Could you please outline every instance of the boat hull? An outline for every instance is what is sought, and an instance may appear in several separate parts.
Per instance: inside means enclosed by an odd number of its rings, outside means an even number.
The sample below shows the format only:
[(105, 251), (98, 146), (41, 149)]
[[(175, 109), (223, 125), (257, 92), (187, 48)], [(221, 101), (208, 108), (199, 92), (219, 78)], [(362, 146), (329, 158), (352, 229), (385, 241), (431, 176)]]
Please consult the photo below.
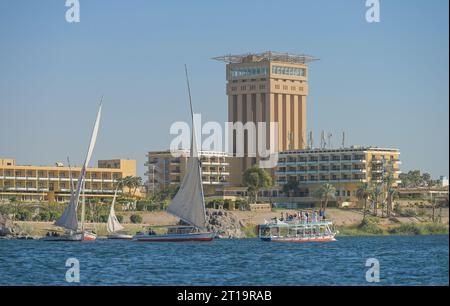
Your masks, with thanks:
[(133, 236), (132, 235), (122, 234), (111, 234), (107, 236), (107, 239), (120, 240), (132, 240), (133, 238)]
[(267, 237), (261, 238), (261, 240), (271, 242), (327, 242), (336, 241), (336, 239), (332, 236), (327, 236), (323, 237), (313, 237), (309, 238), (293, 237)]
[(58, 236), (48, 236), (43, 238), (44, 241), (92, 241), (96, 240), (97, 236), (96, 234), (89, 232), (78, 232), (73, 234), (69, 234), (69, 233)]
[(133, 237), (133, 240), (141, 242), (173, 242), (196, 241), (210, 241), (214, 239), (214, 233), (198, 233), (178, 234), (156, 235), (137, 235)]
[(63, 234), (65, 235), (57, 236), (52, 236), (44, 237), (43, 240), (46, 241), (82, 241), (82, 235), (80, 234)]
[(89, 232), (83, 232), (82, 235), (82, 241), (95, 241), (97, 239), (97, 235), (93, 233)]

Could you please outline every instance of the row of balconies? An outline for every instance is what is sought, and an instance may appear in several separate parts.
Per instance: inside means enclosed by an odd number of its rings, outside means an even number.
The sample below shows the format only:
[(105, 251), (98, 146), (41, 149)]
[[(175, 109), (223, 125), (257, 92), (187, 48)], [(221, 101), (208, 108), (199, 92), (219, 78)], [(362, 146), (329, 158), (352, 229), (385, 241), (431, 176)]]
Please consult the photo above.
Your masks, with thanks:
[[(53, 173), (49, 174), (39, 173), (41, 172), (35, 173), (27, 173), (19, 171), (11, 171), (5, 170), (7, 171), (0, 171), (0, 178), (3, 177), (20, 177), (32, 179), (43, 178), (45, 179), (50, 178), (70, 178), (70, 176), (68, 172), (60, 173), (59, 175)], [(95, 179), (110, 179), (115, 176), (98, 174), (88, 172), (87, 177)], [(72, 177), (77, 179), (80, 173), (78, 172), (72, 172)], [(118, 173), (114, 174), (112, 175), (118, 175)]]
[[(226, 162), (226, 159), (217, 160), (216, 158), (208, 158), (202, 157), (201, 160), (202, 164), (224, 165), (228, 165), (230, 164)], [(152, 159), (144, 163), (144, 165), (148, 167), (149, 166), (158, 164), (160, 161), (164, 161), (162, 159), (154, 158), (156, 159)], [(181, 159), (174, 159), (170, 160), (167, 160), (166, 163), (169, 164), (181, 164)]]
[(364, 163), (368, 162), (364, 159), (358, 160), (352, 159), (348, 159), (350, 160), (342, 160), (316, 161), (310, 161), (312, 160), (304, 161), (298, 161), (280, 160), (278, 161), (278, 165), (300, 165), (305, 164), (303, 165), (316, 164), (340, 164), (359, 163)]
[[(0, 176), (0, 179), (6, 180), (10, 180), (31, 181), (70, 181), (70, 178), (54, 177), (47, 178), (41, 177), (24, 177), (4, 176)], [(115, 182), (118, 180), (117, 178), (113, 179), (107, 178), (109, 179), (98, 179), (86, 178), (85, 181), (90, 182)], [(77, 180), (78, 182), (78, 178), (72, 178), (72, 181), (76, 182)]]
[(343, 169), (339, 170), (309, 170), (303, 171), (299, 170), (295, 171), (276, 171), (275, 174), (278, 175), (294, 175), (301, 174), (320, 173), (365, 173), (368, 171), (365, 169)]
[(372, 164), (376, 164), (380, 165), (384, 163), (388, 163), (390, 162), (394, 163), (401, 164), (401, 161), (398, 159), (383, 159), (385, 160), (377, 158), (374, 158), (371, 160)]
[(219, 162), (205, 161), (201, 161), (201, 164), (204, 165), (210, 165), (223, 166), (227, 166), (230, 164), (227, 162)]
[(202, 174), (209, 175), (223, 175), (228, 176), (231, 174), (228, 172), (223, 172), (207, 171), (202, 171)]
[(295, 162), (309, 162), (307, 161), (315, 162), (326, 161), (324, 162), (333, 161), (337, 162), (340, 161), (363, 160), (366, 160), (366, 156), (358, 154), (359, 155), (339, 155), (335, 156), (331, 155), (323, 155), (301, 156), (284, 156), (280, 157), (280, 161)]
[[(299, 180), (299, 182), (307, 184), (310, 183), (315, 183), (313, 184), (320, 183), (330, 183), (328, 182), (337, 183), (360, 183), (367, 182), (367, 180), (366, 179), (356, 178), (355, 179), (351, 178), (338, 178), (334, 179), (332, 178), (330, 179), (313, 179)], [(278, 180), (275, 182), (279, 185), (283, 185), (287, 183), (287, 180)]]
[[(0, 191), (25, 191), (32, 192), (30, 191), (39, 192), (49, 192), (51, 188), (46, 188), (26, 187), (2, 187), (4, 188), (0, 188)], [(84, 191), (87, 193), (113, 193), (116, 191), (112, 189), (85, 189)], [(70, 189), (66, 189), (62, 188), (63, 189), (53, 190), (56, 192), (70, 192)]]

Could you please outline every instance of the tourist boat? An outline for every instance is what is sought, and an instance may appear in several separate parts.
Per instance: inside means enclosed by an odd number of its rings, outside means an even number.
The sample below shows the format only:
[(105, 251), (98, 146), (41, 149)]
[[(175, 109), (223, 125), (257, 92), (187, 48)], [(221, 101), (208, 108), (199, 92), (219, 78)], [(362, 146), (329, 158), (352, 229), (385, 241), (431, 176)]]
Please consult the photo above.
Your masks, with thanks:
[[(89, 146), (86, 157), (78, 178), (76, 191), (74, 192), (72, 177), (70, 172), (71, 194), (69, 204), (64, 211), (62, 215), (55, 223), (55, 225), (64, 229), (64, 233), (61, 234), (56, 231), (52, 233), (48, 233), (46, 237), (42, 238), (46, 241), (92, 241), (96, 240), (97, 236), (95, 232), (85, 228), (85, 188), (86, 170), (90, 161), (95, 145), (98, 133), (102, 107), (100, 103)], [(81, 221), (78, 225), (77, 213), (77, 209), (80, 202), (81, 202)]]
[(109, 239), (126, 240), (130, 240), (134, 237), (133, 236), (128, 234), (127, 233), (122, 231), (124, 228), (120, 223), (117, 218), (114, 208), (116, 201), (117, 195), (119, 188), (120, 184), (118, 184), (115, 191), (113, 199), (111, 205), (106, 227), (109, 234), (107, 237)]
[(277, 220), (258, 225), (258, 236), (262, 241), (279, 242), (321, 242), (336, 241), (335, 236), (337, 232), (333, 229), (332, 221), (328, 220), (316, 221), (292, 221), (284, 222), (277, 219)]
[(179, 190), (168, 207), (167, 211), (189, 225), (185, 226), (170, 226), (165, 234), (156, 234), (152, 229), (147, 233), (141, 233), (137, 234), (132, 238), (136, 241), (147, 242), (169, 242), (192, 241), (211, 241), (214, 237), (214, 233), (206, 231), (206, 216), (200, 160), (197, 147), (192, 104), (187, 70), (185, 67), (189, 99), (192, 123), (191, 136), (191, 146), (190, 155), (188, 159), (186, 173), (180, 186)]

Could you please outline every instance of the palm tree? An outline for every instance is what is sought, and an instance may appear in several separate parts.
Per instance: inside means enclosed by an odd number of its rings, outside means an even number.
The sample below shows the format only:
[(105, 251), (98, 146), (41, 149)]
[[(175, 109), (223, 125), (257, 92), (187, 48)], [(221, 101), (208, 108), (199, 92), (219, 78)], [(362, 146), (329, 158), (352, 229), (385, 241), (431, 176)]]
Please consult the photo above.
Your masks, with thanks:
[(142, 179), (141, 177), (126, 176), (126, 177), (121, 179), (119, 182), (123, 187), (127, 187), (128, 191), (128, 196), (130, 197), (134, 197), (136, 193), (138, 188), (142, 185)]
[(325, 211), (327, 207), (329, 200), (335, 199), (336, 195), (336, 188), (332, 185), (328, 183), (324, 183), (313, 193), (313, 197), (314, 197), (320, 200), (321, 204), (321, 208)]
[(140, 177), (133, 177), (132, 180), (133, 185), (134, 189), (133, 194), (133, 196), (134, 198), (137, 191), (137, 189), (141, 187), (142, 185), (142, 178)]
[(367, 209), (367, 204), (368, 200), (372, 193), (372, 188), (371, 184), (370, 184), (366, 182), (366, 183), (361, 184), (357, 190), (357, 196), (359, 200), (364, 200), (363, 215), (363, 221), (365, 220)]
[(22, 205), (22, 202), (15, 197), (11, 197), (9, 200), (11, 208), (12, 206), (13, 216), (13, 220), (16, 220), (18, 214), (21, 209)]
[(393, 200), (394, 196), (395, 195), (397, 191), (393, 186), (395, 180), (392, 174), (388, 174), (385, 178), (384, 181), (386, 185), (386, 195), (387, 199), (386, 200), (387, 205), (386, 208), (386, 213), (387, 217), (390, 217), (391, 216)]
[(376, 216), (378, 215), (378, 204), (380, 197), (382, 193), (380, 186), (376, 186), (372, 191), (370, 197), (372, 201), (373, 205), (373, 215)]

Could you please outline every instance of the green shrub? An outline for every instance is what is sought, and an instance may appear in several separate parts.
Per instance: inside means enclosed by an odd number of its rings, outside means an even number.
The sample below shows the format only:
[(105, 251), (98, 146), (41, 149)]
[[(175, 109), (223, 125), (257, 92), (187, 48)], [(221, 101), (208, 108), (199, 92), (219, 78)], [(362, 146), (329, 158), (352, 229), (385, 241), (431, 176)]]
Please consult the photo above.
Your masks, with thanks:
[(225, 200), (224, 203), (224, 208), (228, 210), (235, 210), (235, 202), (234, 202), (231, 200)]
[(160, 204), (158, 203), (149, 203), (151, 204), (147, 205), (147, 211), (156, 211), (160, 210)]
[(393, 228), (389, 229), (389, 233), (393, 234), (406, 235), (422, 235), (425, 233), (424, 232), (423, 228), (416, 224), (412, 223), (407, 223), (403, 224), (398, 227)]
[(62, 213), (55, 211), (50, 211), (49, 214), (49, 221), (54, 221), (60, 218), (60, 217)]
[(249, 206), (248, 200), (244, 198), (238, 198), (240, 199), (236, 199), (235, 204), (235, 206), (239, 208), (241, 210), (247, 210), (248, 208), (248, 204)]
[(135, 214), (133, 215), (131, 215), (130, 218), (131, 223), (137, 224), (142, 223), (143, 219), (141, 215)]
[(98, 218), (98, 222), (105, 223), (106, 223), (108, 219), (108, 215), (100, 215)]
[(222, 199), (215, 199), (208, 201), (206, 205), (207, 208), (211, 208), (212, 209), (216, 208), (217, 209), (221, 207), (225, 208), (226, 202)]
[(136, 210), (138, 211), (142, 211), (147, 210), (147, 204), (149, 203), (142, 201), (138, 201), (136, 204)]
[(124, 218), (123, 215), (116, 215), (117, 219), (120, 223), (122, 223)]
[(16, 214), (15, 219), (19, 221), (31, 221), (32, 219), (32, 213), (28, 210), (21, 210)]
[(256, 238), (258, 235), (257, 231), (257, 227), (254, 225), (249, 225), (242, 228), (242, 229), (244, 233), (246, 238)]
[(160, 210), (166, 210), (169, 205), (171, 201), (172, 200), (167, 199), (163, 200), (159, 205), (160, 205)]
[(428, 223), (423, 225), (424, 231), (428, 234), (433, 235), (448, 234), (448, 226), (444, 225), (445, 224), (433, 223)]
[(358, 229), (364, 232), (371, 234), (378, 235), (383, 234), (383, 230), (380, 228), (378, 226), (375, 221), (368, 218), (364, 220), (358, 225)]
[(46, 222), (50, 221), (51, 216), (50, 212), (47, 211), (43, 211), (41, 212), (37, 215), (35, 219), (36, 219), (36, 221)]

